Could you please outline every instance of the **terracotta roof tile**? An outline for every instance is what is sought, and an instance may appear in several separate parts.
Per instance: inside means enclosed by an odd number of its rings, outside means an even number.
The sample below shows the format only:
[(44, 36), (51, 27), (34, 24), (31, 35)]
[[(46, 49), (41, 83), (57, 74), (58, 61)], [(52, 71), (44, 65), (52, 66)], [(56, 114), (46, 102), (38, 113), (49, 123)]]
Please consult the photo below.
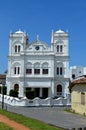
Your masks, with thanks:
[(6, 79), (6, 75), (4, 75), (0, 74), (0, 79)]
[(78, 79), (77, 79), (72, 82), (73, 83), (77, 84), (78, 83), (86, 83), (86, 77)]
[(71, 82), (69, 86), (70, 90), (75, 84), (86, 84), (86, 77), (81, 77), (83, 78), (76, 79)]

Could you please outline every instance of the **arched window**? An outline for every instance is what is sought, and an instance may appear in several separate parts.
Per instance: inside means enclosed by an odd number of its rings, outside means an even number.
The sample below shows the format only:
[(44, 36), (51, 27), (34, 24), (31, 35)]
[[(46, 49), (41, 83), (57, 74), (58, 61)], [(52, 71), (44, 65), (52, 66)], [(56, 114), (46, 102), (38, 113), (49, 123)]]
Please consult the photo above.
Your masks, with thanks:
[(14, 74), (16, 74), (16, 67), (14, 67)]
[(42, 74), (48, 74), (48, 63), (43, 63), (42, 68)]
[(58, 84), (60, 85), (57, 85), (57, 95), (60, 95), (58, 96), (62, 95), (62, 85)]
[(57, 71), (56, 69), (57, 75), (62, 76), (64, 72), (63, 64), (64, 63), (61, 62), (57, 63)]
[(57, 53), (62, 53), (63, 51), (63, 45), (57, 45)]
[(15, 45), (15, 53), (17, 53), (17, 45)]
[(59, 52), (59, 45), (57, 45), (57, 52)]
[(21, 49), (21, 46), (19, 45), (15, 45), (15, 53), (19, 53)]
[(19, 76), (20, 72), (20, 67), (14, 67), (14, 72), (15, 76), (17, 73)]
[(18, 67), (18, 74), (20, 74), (20, 67)]
[(60, 67), (60, 75), (62, 75), (62, 67)]
[(34, 74), (40, 74), (40, 63), (35, 63), (34, 66)]
[(38, 62), (34, 64), (34, 68), (40, 68), (40, 62), (39, 64)]
[(18, 49), (18, 54), (20, 52), (21, 46), (19, 44)]
[(21, 66), (20, 63), (16, 62), (17, 63), (14, 63), (12, 67), (13, 69), (12, 70), (14, 71), (12, 71), (14, 75), (19, 75), (21, 72), (20, 73), (21, 69), (20, 71)]
[(14, 90), (19, 91), (19, 85), (17, 84), (14, 85)]
[(63, 52), (63, 47), (64, 46), (60, 45), (60, 52)]
[(32, 64), (31, 63), (27, 63), (26, 66), (26, 74), (29, 74), (27, 75), (32, 74)]

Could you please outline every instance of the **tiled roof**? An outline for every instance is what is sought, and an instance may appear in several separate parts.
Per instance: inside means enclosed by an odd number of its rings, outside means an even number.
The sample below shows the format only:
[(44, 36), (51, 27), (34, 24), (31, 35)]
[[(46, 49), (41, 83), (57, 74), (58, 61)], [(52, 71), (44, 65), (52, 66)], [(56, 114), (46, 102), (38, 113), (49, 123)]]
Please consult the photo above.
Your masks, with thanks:
[(0, 74), (0, 79), (6, 79), (6, 75)]
[(75, 84), (86, 84), (86, 77), (81, 77), (83, 78), (76, 79), (71, 82), (69, 86), (70, 90)]

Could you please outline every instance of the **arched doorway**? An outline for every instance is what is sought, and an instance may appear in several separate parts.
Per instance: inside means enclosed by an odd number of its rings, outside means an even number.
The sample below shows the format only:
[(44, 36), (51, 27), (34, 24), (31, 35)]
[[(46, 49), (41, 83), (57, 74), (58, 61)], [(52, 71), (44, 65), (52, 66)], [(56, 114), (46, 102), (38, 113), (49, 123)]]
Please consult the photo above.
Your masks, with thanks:
[(14, 85), (14, 90), (19, 91), (19, 85), (17, 84)]
[(58, 96), (62, 96), (62, 85), (58, 84), (60, 85), (57, 85), (57, 94)]

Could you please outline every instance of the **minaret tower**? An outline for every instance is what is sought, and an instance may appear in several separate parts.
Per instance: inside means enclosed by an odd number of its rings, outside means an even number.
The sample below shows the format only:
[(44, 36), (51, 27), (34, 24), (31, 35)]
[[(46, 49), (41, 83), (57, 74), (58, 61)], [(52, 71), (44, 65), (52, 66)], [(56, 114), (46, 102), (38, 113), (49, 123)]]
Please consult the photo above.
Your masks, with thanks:
[(55, 84), (56, 92), (58, 96), (63, 95), (61, 96), (66, 96), (62, 93), (68, 94), (68, 90), (69, 78), (69, 39), (68, 39), (69, 37), (68, 32), (65, 32), (60, 29), (58, 31), (54, 32), (52, 30), (51, 43), (51, 47), (54, 52), (55, 57), (54, 58), (54, 68), (55, 72), (54, 70)]

